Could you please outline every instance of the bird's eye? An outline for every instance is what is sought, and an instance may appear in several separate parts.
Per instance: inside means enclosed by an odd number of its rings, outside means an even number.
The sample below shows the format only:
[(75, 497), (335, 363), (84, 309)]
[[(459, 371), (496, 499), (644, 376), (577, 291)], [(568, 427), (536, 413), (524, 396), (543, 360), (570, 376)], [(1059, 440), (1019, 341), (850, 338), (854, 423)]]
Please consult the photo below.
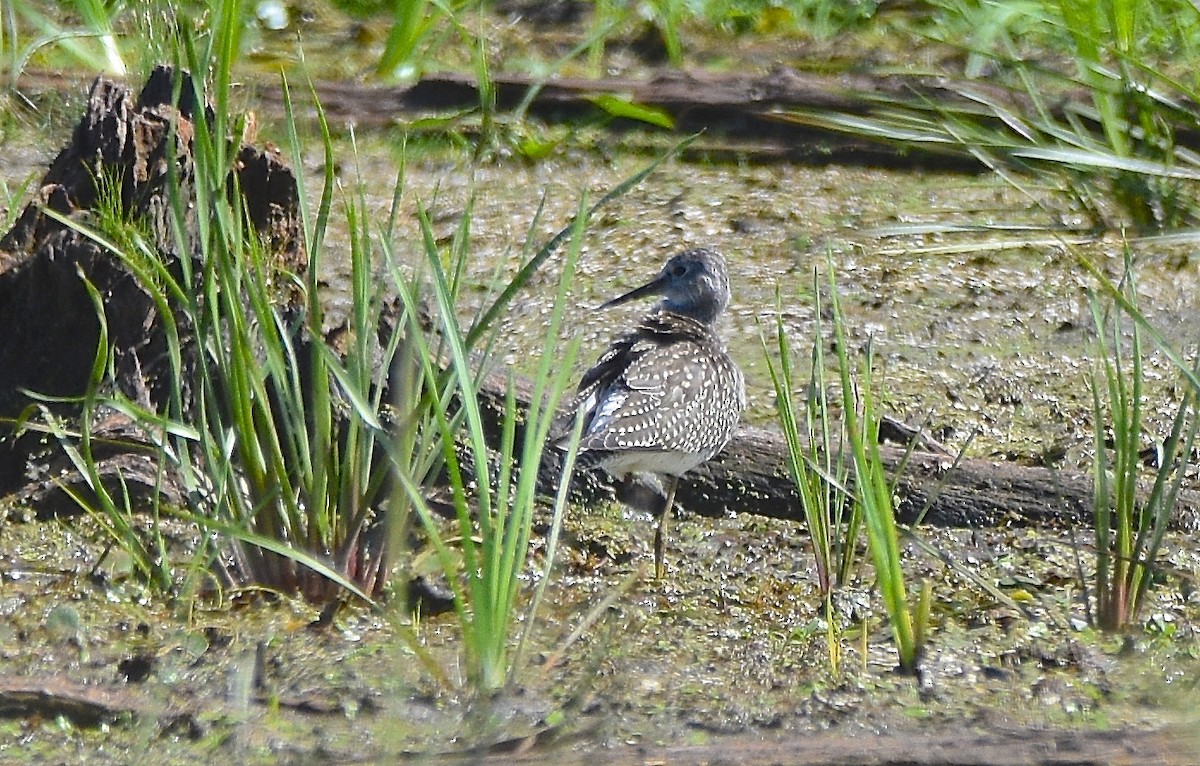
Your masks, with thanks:
[(680, 277), (684, 276), (687, 272), (687, 267), (683, 265), (677, 265), (671, 270), (672, 275), (676, 277)]

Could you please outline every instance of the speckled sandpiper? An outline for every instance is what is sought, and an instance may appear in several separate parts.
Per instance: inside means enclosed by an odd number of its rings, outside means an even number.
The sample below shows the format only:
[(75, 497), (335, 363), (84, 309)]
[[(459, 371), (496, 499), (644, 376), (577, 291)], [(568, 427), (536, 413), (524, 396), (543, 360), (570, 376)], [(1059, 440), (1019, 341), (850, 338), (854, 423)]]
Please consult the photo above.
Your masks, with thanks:
[(666, 528), (680, 477), (719, 453), (732, 437), (746, 403), (743, 375), (729, 356), (714, 325), (730, 303), (729, 281), (723, 257), (710, 249), (697, 248), (674, 255), (652, 281), (600, 306), (604, 309), (654, 294), (663, 300), (630, 331), (620, 336), (581, 380), (575, 405), (585, 413), (579, 456), (582, 465), (600, 466), (619, 480), (636, 473), (654, 473), (662, 482), (667, 496), (655, 533), (655, 577), (663, 577)]

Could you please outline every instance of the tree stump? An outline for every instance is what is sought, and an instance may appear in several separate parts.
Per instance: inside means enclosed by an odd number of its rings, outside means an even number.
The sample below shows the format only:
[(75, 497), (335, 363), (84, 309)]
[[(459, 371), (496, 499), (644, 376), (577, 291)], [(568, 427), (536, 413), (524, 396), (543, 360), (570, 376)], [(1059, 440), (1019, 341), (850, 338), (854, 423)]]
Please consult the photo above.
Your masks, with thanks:
[[(30, 476), (45, 475), (53, 449), (41, 434), (18, 434), (13, 423), (33, 402), (27, 391), (53, 397), (79, 397), (86, 393), (100, 335), (100, 322), (84, 281), (90, 282), (102, 298), (117, 387), (125, 395), (146, 406), (159, 409), (170, 387), (166, 340), (154, 303), (119, 257), (67, 221), (86, 227), (95, 222), (99, 206), (137, 225), (171, 270), (178, 273), (181, 258), (198, 259), (196, 216), (204, 213), (191, 204), (184, 227), (186, 252), (178, 253), (169, 196), (174, 174), (182, 193), (194, 201), (192, 141), (195, 119), (211, 119), (211, 113), (197, 110), (190, 76), (158, 66), (140, 93), (105, 78), (98, 78), (91, 87), (84, 116), (74, 130), (71, 141), (56, 157), (34, 197), (0, 241), (0, 437), (0, 495), (21, 488)], [(302, 275), (306, 269), (295, 177), (274, 151), (241, 145), (233, 169), (250, 220), (280, 268)], [(67, 418), (79, 408), (57, 403), (53, 408)], [(47, 490), (44, 480), (31, 486)]]

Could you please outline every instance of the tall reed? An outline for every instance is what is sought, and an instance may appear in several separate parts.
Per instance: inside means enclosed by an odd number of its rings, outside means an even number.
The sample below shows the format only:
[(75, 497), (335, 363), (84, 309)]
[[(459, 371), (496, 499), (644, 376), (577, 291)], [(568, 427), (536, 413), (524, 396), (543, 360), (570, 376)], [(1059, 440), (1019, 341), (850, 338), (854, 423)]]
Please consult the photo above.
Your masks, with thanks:
[(793, 373), (792, 350), (783, 322), (782, 301), (777, 292), (776, 351), (778, 362), (771, 354), (765, 337), (760, 338), (776, 394), (776, 410), (788, 450), (788, 466), (799, 495), (813, 550), (817, 573), (819, 594), (825, 602), (827, 622), (826, 640), (831, 669), (835, 672), (839, 670), (841, 652), (840, 631), (835, 619), (833, 603), (834, 587), (848, 583), (855, 563), (856, 544), (862, 523), (861, 505), (852, 501), (848, 488), (849, 465), (844, 452), (849, 444), (844, 422), (838, 421), (831, 405), (826, 369), (824, 324), (820, 276), (814, 271), (813, 286), (815, 322), (810, 347), (810, 368), (800, 418), (793, 398), (796, 387)]
[(894, 483), (889, 479), (879, 448), (879, 414), (876, 410), (872, 350), (869, 342), (861, 366), (852, 362), (848, 348), (845, 316), (842, 311), (831, 261), (828, 266), (829, 311), (841, 394), (842, 423), (838, 424), (827, 391), (825, 344), (821, 278), (814, 273), (815, 322), (810, 351), (810, 370), (801, 422), (793, 401), (794, 383), (791, 348), (783, 325), (782, 311), (777, 311), (776, 340), (777, 361), (767, 352), (767, 362), (776, 393), (776, 405), (788, 450), (788, 466), (799, 495), (815, 555), (819, 589), (829, 613), (827, 640), (831, 666), (836, 671), (839, 665), (840, 639), (833, 621), (832, 594), (835, 587), (848, 582), (854, 570), (859, 532), (865, 527), (876, 579), (887, 612), (903, 670), (914, 671), (924, 642), (931, 592), (926, 584), (916, 605), (910, 603), (901, 559), (900, 540), (893, 504)]

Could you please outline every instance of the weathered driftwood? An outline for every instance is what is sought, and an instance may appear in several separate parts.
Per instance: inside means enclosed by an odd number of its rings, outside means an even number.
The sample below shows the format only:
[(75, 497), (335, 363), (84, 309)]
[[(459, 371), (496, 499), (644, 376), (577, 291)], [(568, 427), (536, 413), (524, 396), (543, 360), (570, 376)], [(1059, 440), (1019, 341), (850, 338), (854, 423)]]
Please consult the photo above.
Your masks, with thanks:
[[(903, 146), (831, 129), (804, 116), (827, 113), (872, 115), (891, 104), (910, 104), (917, 108), (962, 109), (985, 121), (984, 103), (1016, 113), (1028, 113), (1035, 108), (1021, 92), (980, 81), (929, 75), (852, 73), (830, 74), (806, 72), (780, 66), (764, 74), (693, 72), (669, 72), (643, 81), (620, 78), (556, 78), (544, 81), (526, 75), (498, 73), (490, 80), (500, 111), (515, 110), (532, 93), (525, 112), (546, 121), (593, 120), (607, 116), (597, 104), (597, 96), (614, 95), (669, 114), (678, 135), (705, 134), (686, 151), (707, 156), (731, 155), (765, 161), (905, 167), (912, 166), (978, 172), (988, 170), (980, 162), (933, 142)], [(434, 73), (409, 86), (382, 86), (353, 82), (320, 81), (314, 84), (325, 113), (330, 119), (364, 125), (384, 125), (426, 114), (470, 108), (480, 103), (479, 87), (472, 77), (451, 73)], [(251, 83), (261, 110), (283, 114), (283, 93), (276, 83)], [(1070, 104), (1091, 103), (1088, 93), (1067, 93), (1048, 107), (1054, 116), (1080, 120), (1079, 111)], [(26, 71), (19, 84), (28, 89), (54, 89), (68, 86), (57, 74)], [(1200, 131), (1180, 131), (1174, 136), (1178, 145), (1200, 146)], [(637, 123), (617, 119), (611, 124), (616, 128)], [(1003, 118), (994, 115), (991, 120), (1000, 128)]]
[[(25, 389), (69, 397), (84, 392), (98, 335), (98, 321), (79, 274), (84, 274), (104, 296), (118, 385), (128, 395), (153, 406), (161, 402), (165, 379), (164, 341), (153, 303), (117, 260), (87, 237), (46, 214), (45, 207), (70, 218), (86, 219), (99, 194), (97, 179), (112, 179), (119, 190), (120, 206), (145, 224), (159, 250), (171, 258), (194, 257), (177, 253), (167, 218), (167, 171), (170, 162), (187, 184), (192, 164), (188, 143), (195, 114), (190, 102), (172, 105), (172, 76), (168, 70), (158, 69), (138, 98), (124, 87), (101, 79), (93, 86), (86, 113), (70, 144), (58, 155), (34, 201), (0, 242), (0, 418), (16, 418), (30, 404)], [(955, 526), (993, 526), (998, 524), (1068, 524), (1087, 520), (1092, 485), (1086, 476), (983, 460), (963, 460), (950, 471), (951, 458), (918, 451), (908, 460), (897, 491), (902, 518), (910, 520), (923, 513), (926, 523)], [(771, 430), (743, 427), (723, 454), (682, 481), (677, 499), (689, 511), (715, 517), (740, 512), (796, 520), (804, 518), (786, 467), (786, 452), (782, 438)], [(235, 172), (254, 223), (287, 269), (299, 274), (306, 268), (293, 174), (273, 154), (244, 146)], [(70, 508), (57, 490), (68, 467), (44, 436), (34, 434), (14, 439), (11, 421), (0, 421), (0, 495), (23, 487), (23, 500), (50, 513)], [(122, 430), (125, 425), (118, 417), (109, 424), (112, 437), (105, 440), (104, 470), (115, 476), (119, 473), (135, 492), (167, 491), (169, 500), (178, 499), (178, 488), (163, 483), (146, 459), (145, 440)], [(580, 496), (595, 497), (597, 493), (614, 491), (624, 498), (646, 496), (638, 487), (613, 488), (602, 471), (587, 474), (579, 479)], [(495, 434), (508, 376), (492, 376), (482, 392)], [(1194, 527), (1198, 498), (1184, 495), (1179, 525)], [(549, 493), (558, 479), (552, 463), (542, 467), (543, 487)], [(736, 88), (710, 93), (707, 98), (716, 105), (737, 97)], [(884, 449), (890, 465), (897, 466), (903, 450)], [(97, 424), (96, 436), (109, 437), (105, 423)]]
[[(904, 523), (920, 519), (923, 523), (943, 527), (1052, 526), (1091, 524), (1092, 486), (1090, 475), (973, 458), (959, 460), (947, 455), (914, 450), (881, 444), (884, 463), (893, 473), (904, 467), (896, 488), (898, 516)], [(803, 522), (803, 510), (789, 472), (786, 442), (778, 432), (752, 426), (742, 426), (724, 452), (681, 479), (675, 496), (678, 505), (692, 513), (714, 518), (743, 513)], [(582, 496), (592, 498), (604, 491), (633, 505), (657, 512), (665, 499), (655, 493), (651, 498), (643, 486), (616, 486), (603, 471), (590, 471), (581, 479)], [(1174, 526), (1185, 530), (1200, 527), (1200, 493), (1184, 490), (1181, 495)], [(484, 380), (484, 413), (501, 413), (508, 376), (493, 375)], [(543, 481), (550, 490), (558, 468), (555, 460), (543, 468)], [(527, 402), (528, 385), (517, 385), (518, 400)], [(565, 421), (570, 414), (562, 411), (559, 416)]]

